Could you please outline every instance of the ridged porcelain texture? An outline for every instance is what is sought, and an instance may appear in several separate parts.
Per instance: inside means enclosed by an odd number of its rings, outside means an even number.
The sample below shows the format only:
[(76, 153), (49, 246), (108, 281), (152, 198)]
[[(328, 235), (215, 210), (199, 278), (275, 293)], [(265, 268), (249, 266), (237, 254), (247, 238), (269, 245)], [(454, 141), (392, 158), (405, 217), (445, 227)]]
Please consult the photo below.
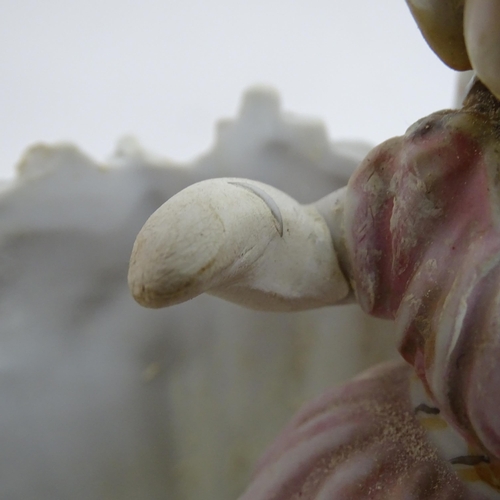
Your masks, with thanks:
[(267, 499), (280, 500), (352, 500), (357, 499), (390, 500), (476, 500), (489, 498), (480, 494), (471, 494), (445, 461), (440, 458), (433, 444), (428, 441), (425, 429), (418, 423), (409, 395), (411, 368), (403, 363), (375, 367), (346, 384), (330, 391), (305, 406), (293, 419), (260, 461), (253, 482), (241, 500)]
[(321, 124), (291, 117), (280, 110), (277, 95), (264, 90), (248, 93), (238, 119), (219, 123), (214, 149), (187, 166), (146, 155), (132, 140), (123, 141), (107, 165), (99, 165), (71, 145), (32, 147), (20, 161), (17, 178), (4, 184), (0, 199), (0, 498), (12, 500), (137, 500), (234, 500), (248, 482), (253, 464), (272, 437), (302, 402), (392, 354), (391, 325), (366, 319), (355, 306), (296, 314), (268, 314), (249, 311), (206, 296), (172, 309), (154, 312), (142, 309), (131, 299), (126, 282), (128, 261), (135, 236), (149, 215), (170, 196), (192, 183), (209, 177), (230, 175), (254, 178), (277, 186), (303, 202), (312, 201), (343, 185), (367, 150), (364, 145), (331, 144)]
[(465, 110), (440, 112), (420, 121), (408, 130), (405, 136), (390, 141), (373, 150), (348, 183), (346, 222), (349, 226), (348, 239), (358, 297), (366, 312), (395, 320), (400, 337), (399, 349), (405, 359), (411, 363), (428, 388), (440, 409), (471, 443), (493, 457), (500, 457), (500, 389), (499, 340), (500, 206), (498, 134), (495, 116), (490, 122), (485, 112), (478, 112), (490, 102), (478, 102)]
[(400, 352), (408, 365), (380, 367), (306, 405), (265, 455), (243, 500), (307, 499), (311, 500), (412, 499), (500, 499), (500, 379), (499, 348), (500, 218), (499, 143), (500, 103), (477, 81), (461, 110), (440, 111), (415, 123), (403, 136), (389, 140), (371, 151), (348, 182), (342, 216), (345, 234), (344, 263), (360, 305), (367, 313), (395, 321)]

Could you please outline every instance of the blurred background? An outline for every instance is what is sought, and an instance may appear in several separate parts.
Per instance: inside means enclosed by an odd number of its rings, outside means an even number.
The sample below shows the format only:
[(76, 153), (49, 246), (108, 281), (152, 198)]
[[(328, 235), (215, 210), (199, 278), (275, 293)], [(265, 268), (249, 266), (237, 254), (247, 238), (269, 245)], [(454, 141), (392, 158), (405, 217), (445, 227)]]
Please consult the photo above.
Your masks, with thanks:
[[(17, 182), (3, 183), (0, 207), (0, 498), (12, 500), (234, 500), (247, 486), (257, 459), (293, 414), (304, 403), (369, 366), (397, 356), (392, 325), (366, 316), (354, 305), (288, 314), (256, 313), (205, 295), (176, 307), (155, 311), (140, 308), (131, 298), (126, 281), (128, 261), (135, 236), (151, 213), (172, 195), (192, 183), (209, 177), (246, 176), (274, 185), (306, 204), (342, 186), (368, 149), (365, 143), (346, 151), (344, 140), (359, 140), (374, 144), (401, 133), (417, 119), (454, 103), (455, 74), (438, 60), (424, 42), (403, 0), (329, 0), (175, 0), (65, 0), (0, 0), (0, 178), (12, 177), (21, 153), (34, 143), (69, 141), (79, 146), (35, 146), (24, 157)], [(279, 92), (255, 90), (242, 94), (255, 83), (271, 86)], [(151, 156), (132, 140), (118, 141), (123, 135), (135, 135)]]
[(23, 150), (32, 143), (70, 140), (100, 162), (110, 155), (119, 136), (135, 134), (146, 148), (176, 160), (188, 160), (206, 150), (212, 143), (214, 121), (223, 116), (234, 116), (242, 91), (256, 83), (270, 84), (280, 92), (286, 109), (322, 119), (333, 138), (365, 139), (373, 144), (403, 132), (412, 122), (429, 112), (452, 105), (454, 74), (431, 53), (414, 23), (403, 0), (354, 0), (350, 2), (339, 0), (203, 0), (94, 0), (78, 1), (56, 0), (0, 0), (0, 138), (0, 177), (10, 176)]

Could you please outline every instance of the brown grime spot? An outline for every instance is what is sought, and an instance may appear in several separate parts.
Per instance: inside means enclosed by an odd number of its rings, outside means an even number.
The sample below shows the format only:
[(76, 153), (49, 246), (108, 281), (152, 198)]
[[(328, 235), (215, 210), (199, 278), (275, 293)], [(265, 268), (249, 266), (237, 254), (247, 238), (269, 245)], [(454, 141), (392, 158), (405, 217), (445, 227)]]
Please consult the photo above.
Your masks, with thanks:
[(415, 413), (422, 412), (428, 414), (436, 415), (440, 413), (440, 412), (439, 408), (429, 406), (424, 403), (422, 403), (415, 408)]
[(216, 257), (214, 257), (209, 261), (202, 267), (196, 272), (196, 276), (200, 276), (202, 274), (214, 265), (215, 261), (216, 261)]
[(482, 455), (468, 455), (466, 456), (459, 456), (452, 459), (450, 461), (451, 464), (476, 465), (483, 463), (489, 463), (490, 459), (486, 456)]

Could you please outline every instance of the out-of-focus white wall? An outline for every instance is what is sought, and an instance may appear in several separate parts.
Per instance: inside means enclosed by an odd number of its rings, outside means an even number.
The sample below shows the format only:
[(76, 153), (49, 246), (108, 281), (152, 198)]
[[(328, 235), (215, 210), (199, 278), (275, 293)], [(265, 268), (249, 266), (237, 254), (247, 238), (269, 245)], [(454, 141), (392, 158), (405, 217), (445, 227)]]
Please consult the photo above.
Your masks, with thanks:
[(110, 154), (118, 137), (127, 133), (136, 134), (146, 147), (176, 159), (186, 159), (205, 151), (212, 141), (214, 121), (223, 116), (233, 116), (242, 90), (255, 83), (267, 83), (279, 89), (287, 109), (324, 119), (332, 138), (363, 138), (375, 143), (403, 132), (416, 118), (452, 104), (454, 74), (437, 59), (424, 42), (403, 0), (306, 0), (77, 0), (69, 2), (64, 0), (0, 0), (0, 177), (10, 176), (22, 150), (32, 142), (70, 140), (101, 161)]

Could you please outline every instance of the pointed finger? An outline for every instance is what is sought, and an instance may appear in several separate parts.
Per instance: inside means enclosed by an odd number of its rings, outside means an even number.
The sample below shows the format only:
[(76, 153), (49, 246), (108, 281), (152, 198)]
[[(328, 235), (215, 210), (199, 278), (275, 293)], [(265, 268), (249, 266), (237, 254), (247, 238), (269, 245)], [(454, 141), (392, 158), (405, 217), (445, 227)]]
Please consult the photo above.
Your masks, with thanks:
[(497, 0), (467, 0), (465, 9), (464, 24), (464, 29), (467, 48), (472, 65), (479, 79), (500, 99), (500, 2)]
[(443, 62), (453, 69), (461, 71), (471, 69), (471, 64), (467, 52), (464, 35), (464, 0), (406, 0), (413, 16), (424, 37), (431, 48)]

